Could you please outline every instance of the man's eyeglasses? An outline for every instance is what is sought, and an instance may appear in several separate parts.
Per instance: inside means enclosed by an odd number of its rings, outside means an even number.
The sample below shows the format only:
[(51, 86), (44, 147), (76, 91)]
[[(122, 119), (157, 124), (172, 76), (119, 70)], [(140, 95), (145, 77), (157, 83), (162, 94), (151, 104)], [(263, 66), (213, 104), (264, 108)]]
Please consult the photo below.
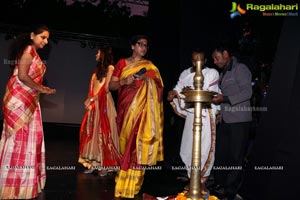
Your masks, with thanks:
[(148, 46), (148, 45), (141, 42), (136, 42), (136, 44), (140, 47), (150, 48)]

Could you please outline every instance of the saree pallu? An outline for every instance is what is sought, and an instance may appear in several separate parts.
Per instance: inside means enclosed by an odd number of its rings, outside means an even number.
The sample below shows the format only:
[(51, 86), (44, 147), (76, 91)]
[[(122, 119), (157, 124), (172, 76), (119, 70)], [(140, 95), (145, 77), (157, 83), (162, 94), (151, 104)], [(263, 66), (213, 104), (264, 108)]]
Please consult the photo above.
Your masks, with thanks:
[(145, 67), (147, 71), (146, 75), (149, 79), (136, 81), (133, 85), (122, 88), (118, 97), (119, 101), (118, 110), (118, 121), (121, 126), (120, 131), (120, 151), (123, 156), (122, 160), (121, 169), (117, 174), (116, 178), (115, 195), (117, 197), (133, 198), (139, 191), (142, 185), (145, 171), (143, 166), (148, 166), (155, 165), (159, 161), (163, 160), (163, 142), (162, 138), (163, 124), (163, 108), (162, 97), (163, 83), (158, 70), (150, 61), (144, 60), (129, 65), (123, 68), (120, 79), (138, 72), (141, 68)]
[(95, 100), (91, 104), (91, 109), (87, 110), (85, 114), (81, 125), (80, 132), (80, 141), (79, 152), (80, 154), (78, 162), (82, 164), (86, 167), (90, 169), (92, 167), (112, 167), (119, 167), (121, 158), (119, 151), (119, 140), (117, 132), (116, 121), (116, 112), (113, 100), (111, 93), (107, 93), (105, 89), (105, 84), (103, 83), (98, 93), (99, 94), (93, 94), (93, 79), (91, 79), (89, 94), (90, 99), (92, 96)]
[[(7, 85), (2, 107), (4, 116), (3, 129), (0, 144), (0, 199), (29, 199), (37, 197), (39, 192), (44, 188), (46, 179), (45, 162), (45, 152), (41, 114), (39, 102), (39, 93), (35, 90), (30, 88), (21, 82), (18, 78), (18, 68), (16, 65), (14, 72)], [(34, 48), (30, 46), (25, 50), (34, 57), (28, 74), (36, 83), (41, 84), (45, 70), (45, 67), (42, 63)]]

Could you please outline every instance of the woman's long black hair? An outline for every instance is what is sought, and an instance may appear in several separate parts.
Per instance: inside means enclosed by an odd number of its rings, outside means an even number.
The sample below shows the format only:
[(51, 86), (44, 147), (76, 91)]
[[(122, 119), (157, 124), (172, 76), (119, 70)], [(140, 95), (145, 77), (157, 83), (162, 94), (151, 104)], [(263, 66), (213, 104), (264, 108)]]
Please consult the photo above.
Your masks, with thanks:
[(28, 45), (32, 45), (33, 41), (31, 39), (30, 35), (31, 33), (38, 34), (43, 33), (41, 32), (48, 31), (49, 33), (49, 29), (46, 25), (42, 24), (40, 24), (31, 28), (27, 33), (23, 33), (17, 36), (11, 47), (10, 59), (14, 59), (18, 62), (21, 58), (23, 54), (24, 51)]
[(113, 65), (114, 63), (114, 61), (112, 51), (110, 47), (107, 47), (103, 48), (99, 48), (100, 52), (101, 51), (99, 60), (97, 64), (96, 73), (97, 79), (101, 82), (104, 77), (106, 77), (108, 68), (109, 65)]

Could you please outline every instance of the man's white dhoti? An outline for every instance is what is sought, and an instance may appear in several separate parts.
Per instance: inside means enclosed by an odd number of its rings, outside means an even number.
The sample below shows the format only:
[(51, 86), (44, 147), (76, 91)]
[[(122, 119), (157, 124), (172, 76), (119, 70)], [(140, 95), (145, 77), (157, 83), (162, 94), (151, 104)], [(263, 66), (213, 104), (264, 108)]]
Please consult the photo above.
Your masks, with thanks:
[[(176, 113), (181, 116), (186, 118), (183, 132), (180, 151), (180, 155), (186, 167), (189, 177), (190, 177), (192, 158), (193, 136), (194, 109), (195, 108), (185, 108), (184, 95), (180, 93), (184, 87), (189, 87), (194, 88), (193, 83), (193, 79), (196, 72), (191, 72), (191, 68), (190, 68), (183, 71), (180, 76), (176, 86), (175, 86), (174, 90), (176, 90), (181, 98), (181, 99), (174, 98), (172, 104), (173, 107)], [(205, 177), (209, 176), (214, 162), (214, 150), (215, 140), (215, 116), (216, 110), (220, 108), (212, 104), (210, 108), (206, 108), (206, 107), (202, 109), (202, 122), (201, 145), (201, 164), (202, 176)], [(214, 91), (220, 93), (218, 85), (219, 74), (215, 69), (205, 68), (202, 71), (204, 78), (203, 90)]]

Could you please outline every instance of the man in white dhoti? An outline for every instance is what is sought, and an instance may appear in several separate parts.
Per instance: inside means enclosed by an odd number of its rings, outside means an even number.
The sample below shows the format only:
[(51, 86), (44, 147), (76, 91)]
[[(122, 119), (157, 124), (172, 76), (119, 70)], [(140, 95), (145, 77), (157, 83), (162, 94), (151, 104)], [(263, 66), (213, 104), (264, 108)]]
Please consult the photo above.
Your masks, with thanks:
[[(186, 167), (188, 173), (188, 177), (190, 177), (191, 169), (192, 157), (193, 135), (194, 107), (186, 108), (186, 105), (184, 101), (184, 96), (185, 95), (181, 94), (183, 88), (188, 87), (194, 89), (193, 80), (195, 73), (197, 60), (200, 58), (201, 63), (202, 67), (202, 71), (204, 78), (203, 86), (203, 90), (216, 91), (214, 92), (220, 93), (218, 85), (219, 75), (218, 71), (214, 69), (206, 67), (205, 64), (206, 62), (205, 53), (201, 51), (193, 51), (192, 56), (192, 60), (193, 66), (183, 71), (180, 76), (176, 86), (173, 90), (169, 91), (168, 96), (168, 101), (171, 101), (171, 104), (177, 114), (185, 118), (185, 123), (182, 138), (180, 151), (180, 155)], [(214, 162), (215, 140), (215, 117), (218, 107), (213, 104), (207, 106), (203, 106), (202, 115), (202, 123), (201, 150), (201, 183), (205, 184), (207, 178), (210, 174)]]

